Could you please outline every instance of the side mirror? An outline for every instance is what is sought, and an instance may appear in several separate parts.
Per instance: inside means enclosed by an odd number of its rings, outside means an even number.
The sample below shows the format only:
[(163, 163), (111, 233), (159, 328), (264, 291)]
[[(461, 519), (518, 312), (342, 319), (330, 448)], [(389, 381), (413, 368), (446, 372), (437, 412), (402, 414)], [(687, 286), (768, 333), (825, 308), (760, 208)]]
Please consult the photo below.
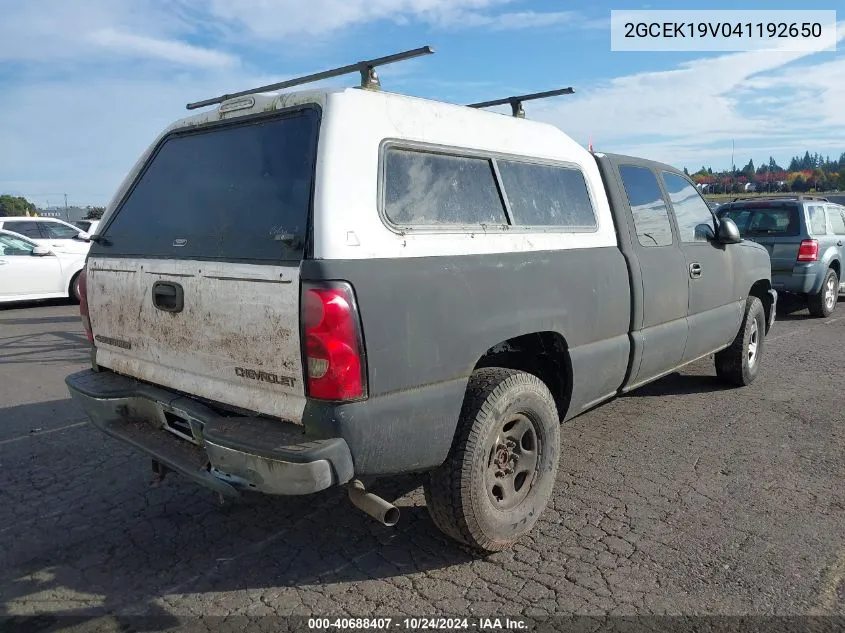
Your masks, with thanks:
[(91, 241), (88, 233), (81, 231), (73, 238), (81, 241)]
[(34, 247), (32, 251), (33, 256), (41, 257), (50, 255), (52, 251), (46, 247), (38, 245)]
[(719, 226), (717, 238), (720, 243), (725, 244), (733, 244), (740, 243), (742, 240), (739, 230), (736, 224), (732, 219), (726, 217), (721, 219)]

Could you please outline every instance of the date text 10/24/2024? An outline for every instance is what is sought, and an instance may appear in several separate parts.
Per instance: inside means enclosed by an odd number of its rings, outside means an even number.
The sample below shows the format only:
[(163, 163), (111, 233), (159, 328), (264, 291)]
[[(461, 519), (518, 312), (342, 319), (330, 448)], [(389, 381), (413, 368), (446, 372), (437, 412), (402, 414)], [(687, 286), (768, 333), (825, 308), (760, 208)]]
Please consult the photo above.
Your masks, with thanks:
[(488, 617), (474, 618), (430, 618), (420, 617), (384, 618), (308, 618), (308, 629), (316, 631), (372, 631), (398, 629), (415, 631), (426, 630), (443, 630), (447, 631), (470, 630), (482, 631), (515, 630), (528, 630), (528, 624), (525, 620), (509, 618)]

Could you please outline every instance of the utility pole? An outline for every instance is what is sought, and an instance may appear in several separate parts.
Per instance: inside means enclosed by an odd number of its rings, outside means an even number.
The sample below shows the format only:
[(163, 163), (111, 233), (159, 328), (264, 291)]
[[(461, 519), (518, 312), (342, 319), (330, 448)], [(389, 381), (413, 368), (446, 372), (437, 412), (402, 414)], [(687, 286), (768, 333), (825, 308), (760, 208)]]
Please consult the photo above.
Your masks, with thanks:
[(68, 208), (67, 199), (67, 195), (65, 192), (64, 197), (65, 216), (64, 220), (69, 222)]

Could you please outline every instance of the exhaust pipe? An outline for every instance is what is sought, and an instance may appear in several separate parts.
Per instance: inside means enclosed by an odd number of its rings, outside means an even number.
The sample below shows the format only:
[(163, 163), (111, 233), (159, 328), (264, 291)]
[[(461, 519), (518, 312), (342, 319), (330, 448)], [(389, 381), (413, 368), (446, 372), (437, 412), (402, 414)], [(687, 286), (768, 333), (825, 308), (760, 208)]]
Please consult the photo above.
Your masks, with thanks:
[(358, 480), (354, 480), (347, 485), (348, 491), (350, 501), (358, 508), (384, 525), (390, 527), (395, 526), (398, 522), (400, 515), (398, 508), (376, 495), (367, 491), (362, 482)]

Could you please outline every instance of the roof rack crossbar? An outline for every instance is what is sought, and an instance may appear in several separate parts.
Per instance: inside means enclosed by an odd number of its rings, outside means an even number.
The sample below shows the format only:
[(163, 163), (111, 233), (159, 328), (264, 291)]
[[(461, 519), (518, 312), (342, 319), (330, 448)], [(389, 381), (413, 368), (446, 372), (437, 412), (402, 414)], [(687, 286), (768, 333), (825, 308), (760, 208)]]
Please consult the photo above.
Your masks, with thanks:
[(768, 196), (746, 197), (739, 197), (735, 198), (730, 202), (747, 201), (797, 201), (810, 200), (822, 202), (829, 202), (829, 199), (825, 197), (799, 195), (797, 196)]
[(560, 89), (509, 97), (490, 101), (468, 104), (468, 107), (477, 108), (485, 108), (494, 106), (510, 104), (512, 109), (512, 113), (514, 117), (524, 118), (525, 114), (522, 104), (525, 101), (540, 99), (567, 94), (572, 94), (576, 91), (571, 87)]
[(186, 109), (192, 110), (220, 103), (235, 98), (257, 93), (274, 91), (315, 82), (356, 72), (360, 72), (361, 78), (361, 87), (365, 88), (376, 89), (380, 88), (380, 81), (375, 71), (376, 67), (410, 59), (425, 55), (434, 54), (434, 49), (430, 46), (424, 46), (419, 48), (369, 60), (361, 61), (353, 64), (292, 79), (247, 90), (187, 104)]

